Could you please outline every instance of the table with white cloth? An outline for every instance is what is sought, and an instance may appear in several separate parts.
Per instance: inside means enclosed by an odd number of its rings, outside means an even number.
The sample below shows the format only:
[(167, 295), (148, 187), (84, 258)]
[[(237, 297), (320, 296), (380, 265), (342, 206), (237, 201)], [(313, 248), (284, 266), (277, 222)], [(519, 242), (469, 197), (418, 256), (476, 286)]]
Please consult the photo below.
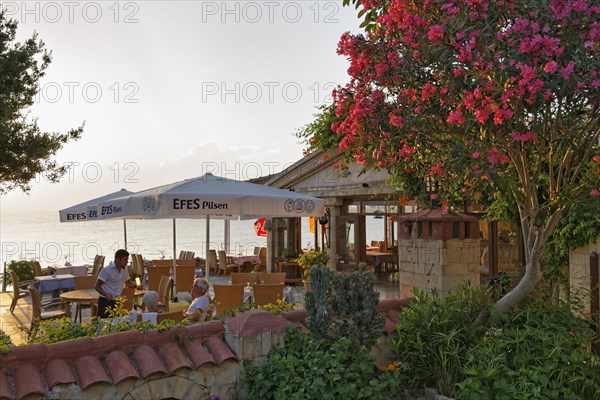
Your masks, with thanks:
[(258, 264), (261, 260), (258, 255), (241, 255), (227, 254), (227, 257), (230, 262), (240, 266), (242, 271), (243, 272), (247, 272), (248, 267), (254, 264)]
[[(292, 288), (289, 286), (284, 286), (282, 296), (283, 300), (288, 303), (294, 303), (294, 294)], [(244, 303), (252, 304), (254, 302), (254, 298), (252, 286), (246, 285), (244, 288)]]
[(87, 269), (88, 267), (84, 265), (79, 265), (81, 266), (65, 266), (57, 267), (55, 273), (55, 274), (59, 275), (66, 274), (70, 274), (76, 276), (86, 276), (87, 274)]
[(75, 276), (71, 274), (55, 274), (55, 275), (35, 277), (35, 281), (39, 283), (38, 290), (40, 293), (51, 292), (62, 289), (73, 289), (75, 286), (74, 278)]
[(390, 253), (375, 251), (367, 251), (366, 253), (368, 260), (374, 264), (377, 272), (381, 272), (381, 265), (386, 263), (397, 264), (397, 259), (395, 253)]

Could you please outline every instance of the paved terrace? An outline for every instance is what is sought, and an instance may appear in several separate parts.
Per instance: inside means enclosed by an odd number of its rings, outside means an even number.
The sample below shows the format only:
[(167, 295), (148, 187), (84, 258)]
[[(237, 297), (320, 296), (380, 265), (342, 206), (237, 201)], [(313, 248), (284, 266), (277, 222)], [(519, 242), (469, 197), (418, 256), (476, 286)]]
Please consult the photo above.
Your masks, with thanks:
[[(29, 327), (31, 322), (31, 313), (30, 300), (29, 296), (19, 300), (13, 314), (10, 313), (9, 309), (12, 299), (12, 292), (0, 292), (0, 329), (10, 336), (14, 345), (25, 343), (27, 339), (27, 335), (18, 328), (22, 325)], [(399, 299), (399, 287), (398, 283), (390, 283), (388, 275), (377, 276), (376, 290), (380, 292), (381, 296), (381, 300), (395, 299)], [(303, 308), (304, 294), (303, 287), (298, 286), (294, 288), (294, 300), (298, 303), (298, 307)], [(212, 285), (217, 284), (229, 283), (229, 277), (210, 277), (210, 291), (213, 296)], [(90, 315), (90, 308), (82, 309), (83, 321), (89, 321)], [(49, 294), (45, 294), (44, 298), (48, 299)]]

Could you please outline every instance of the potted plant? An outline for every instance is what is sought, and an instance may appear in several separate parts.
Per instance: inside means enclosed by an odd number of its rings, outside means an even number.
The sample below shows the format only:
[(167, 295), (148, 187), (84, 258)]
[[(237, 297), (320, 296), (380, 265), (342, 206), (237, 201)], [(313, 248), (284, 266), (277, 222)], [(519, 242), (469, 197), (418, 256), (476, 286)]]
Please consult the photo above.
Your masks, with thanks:
[(298, 256), (296, 260), (298, 264), (302, 267), (303, 273), (305, 279), (304, 281), (305, 291), (308, 292), (311, 290), (310, 282), (308, 279), (308, 271), (312, 266), (321, 267), (326, 267), (329, 260), (329, 256), (325, 253), (315, 250), (308, 250)]

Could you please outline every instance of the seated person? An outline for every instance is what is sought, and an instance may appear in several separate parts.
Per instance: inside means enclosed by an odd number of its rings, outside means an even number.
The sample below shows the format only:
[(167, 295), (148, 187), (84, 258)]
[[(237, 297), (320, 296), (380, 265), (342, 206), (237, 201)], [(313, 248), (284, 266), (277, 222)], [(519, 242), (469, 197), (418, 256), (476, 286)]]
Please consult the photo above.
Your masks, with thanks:
[[(132, 315), (139, 321), (144, 321), (148, 320), (155, 325), (157, 324), (157, 314), (164, 312), (159, 301), (159, 296), (158, 292), (154, 291), (147, 291), (142, 298), (142, 302), (141, 307), (136, 305), (136, 310), (132, 311)], [(142, 312), (136, 311), (139, 307)]]
[(196, 278), (193, 283), (191, 291), (191, 294), (194, 299), (187, 310), (184, 311), (184, 317), (189, 317), (195, 321), (202, 321), (206, 320), (206, 312), (209, 308), (210, 304), (210, 300), (208, 296), (209, 284), (206, 279)]

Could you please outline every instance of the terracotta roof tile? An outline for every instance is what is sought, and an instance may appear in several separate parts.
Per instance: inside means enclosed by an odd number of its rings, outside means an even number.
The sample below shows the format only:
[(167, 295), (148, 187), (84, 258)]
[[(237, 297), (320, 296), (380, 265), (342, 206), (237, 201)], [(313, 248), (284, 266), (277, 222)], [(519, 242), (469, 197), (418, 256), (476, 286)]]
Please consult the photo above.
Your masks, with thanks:
[(159, 353), (162, 357), (164, 361), (167, 368), (167, 373), (172, 374), (177, 370), (181, 368), (186, 368), (191, 369), (192, 367), (190, 361), (186, 356), (177, 343), (173, 342), (169, 342), (162, 345), (159, 349)]
[(216, 365), (220, 365), (224, 360), (230, 359), (237, 360), (236, 356), (223, 340), (220, 337), (212, 336), (207, 338), (206, 343), (207, 348), (213, 356), (216, 363)]
[(140, 378), (138, 373), (125, 352), (118, 350), (110, 353), (106, 356), (105, 361), (107, 369), (112, 378), (113, 382), (117, 384), (123, 380), (129, 378), (134, 378), (138, 379)]
[(145, 379), (151, 375), (159, 373), (165, 374), (167, 371), (159, 356), (156, 352), (151, 346), (147, 345), (142, 345), (137, 348), (134, 353), (134, 358), (140, 373), (141, 378)]
[(46, 367), (45, 372), (45, 377), (49, 390), (53, 387), (58, 384), (64, 384), (77, 382), (68, 364), (65, 360), (59, 359), (54, 359), (50, 360)]
[(28, 365), (24, 365), (20, 367), (15, 371), (14, 378), (16, 393), (16, 399), (19, 400), (29, 395), (38, 394), (42, 396), (46, 396), (46, 390), (40, 371), (36, 366), (30, 364)]
[(12, 390), (6, 375), (4, 371), (0, 370), (0, 399), (6, 398), (8, 399), (12, 399), (13, 397)]
[(100, 361), (95, 356), (87, 355), (76, 360), (74, 364), (78, 377), (79, 386), (84, 390), (91, 385), (96, 383), (103, 382), (110, 383), (110, 380)]
[(194, 368), (197, 369), (202, 366), (206, 364), (216, 364), (214, 359), (212, 355), (202, 344), (200, 340), (194, 340), (194, 341), (186, 343), (185, 346), (186, 351), (192, 361)]

